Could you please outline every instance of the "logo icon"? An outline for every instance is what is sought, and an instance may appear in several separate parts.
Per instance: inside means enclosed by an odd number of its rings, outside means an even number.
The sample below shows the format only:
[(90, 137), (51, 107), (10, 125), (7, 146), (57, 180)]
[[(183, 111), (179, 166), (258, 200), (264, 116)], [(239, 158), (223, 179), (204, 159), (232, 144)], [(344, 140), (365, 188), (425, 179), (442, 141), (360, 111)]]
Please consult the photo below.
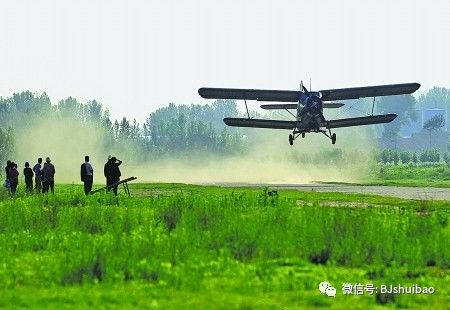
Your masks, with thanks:
[(329, 297), (335, 297), (336, 295), (336, 290), (329, 282), (325, 281), (324, 281), (319, 284), (319, 290), (321, 294), (325, 294)]

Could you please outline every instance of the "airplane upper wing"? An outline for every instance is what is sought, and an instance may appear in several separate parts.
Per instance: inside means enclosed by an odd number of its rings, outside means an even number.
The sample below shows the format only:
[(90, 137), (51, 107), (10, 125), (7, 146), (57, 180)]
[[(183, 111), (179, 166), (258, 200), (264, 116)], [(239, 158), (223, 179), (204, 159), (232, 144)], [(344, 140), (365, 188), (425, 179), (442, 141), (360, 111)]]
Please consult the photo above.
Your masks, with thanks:
[(367, 125), (384, 123), (388, 123), (394, 120), (397, 116), (397, 114), (387, 114), (383, 115), (377, 115), (361, 117), (350, 118), (342, 119), (330, 120), (320, 125), (327, 128), (336, 128), (347, 127)]
[[(206, 99), (233, 99), (265, 101), (290, 102), (298, 102), (301, 94), (299, 91), (279, 90), (238, 89), (230, 88), (200, 88), (198, 92), (200, 96)], [(383, 96), (409, 94), (417, 90), (421, 85), (417, 83), (408, 83), (404, 84), (398, 84), (350, 88), (323, 90), (315, 93), (324, 101), (328, 101), (354, 99), (365, 97)]]
[(218, 88), (200, 88), (198, 92), (200, 96), (206, 99), (235, 99), (265, 101), (292, 102), (298, 102), (300, 94), (299, 91), (275, 90), (268, 90), (246, 89)]
[(404, 84), (399, 84), (385, 85), (364, 87), (346, 88), (340, 89), (322, 90), (318, 92), (321, 94), (321, 99), (324, 101), (344, 100), (351, 99), (356, 99), (364, 97), (370, 97), (387, 96), (394, 95), (409, 94), (415, 92), (421, 85), (417, 83), (406, 83)]
[(291, 130), (295, 128), (297, 123), (296, 121), (269, 120), (261, 119), (236, 118), (235, 118), (224, 118), (223, 120), (226, 125), (236, 127), (248, 127), (259, 128), (282, 129), (287, 129)]

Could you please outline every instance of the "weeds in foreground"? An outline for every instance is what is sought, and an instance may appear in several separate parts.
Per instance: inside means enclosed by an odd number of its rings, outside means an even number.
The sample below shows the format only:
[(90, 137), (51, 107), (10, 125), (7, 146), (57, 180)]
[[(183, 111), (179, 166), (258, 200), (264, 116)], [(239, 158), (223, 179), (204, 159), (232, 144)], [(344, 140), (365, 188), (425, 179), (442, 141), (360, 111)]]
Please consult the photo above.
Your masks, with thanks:
[[(369, 282), (400, 281), (424, 283), (424, 279), (430, 279), (430, 271), (439, 274), (449, 269), (449, 210), (446, 202), (415, 202), (384, 198), (378, 206), (375, 198), (361, 195), (347, 198), (364, 200), (360, 207), (346, 207), (343, 195), (335, 195), (339, 205), (322, 203), (321, 199), (334, 196), (315, 193), (289, 194), (265, 189), (261, 191), (235, 189), (222, 192), (216, 188), (175, 191), (166, 186), (167, 195), (160, 194), (134, 198), (103, 195), (89, 197), (70, 191), (55, 195), (20, 196), (0, 201), (0, 288), (7, 289), (52, 287), (56, 290), (77, 287), (107, 287), (111, 285), (153, 285), (150, 291), (172, 289), (178, 292), (200, 290), (244, 293), (248, 296), (256, 296), (261, 292), (279, 292), (283, 296), (295, 292), (316, 292), (316, 282), (324, 278), (323, 270), (330, 269), (331, 281), (348, 280), (350, 270)], [(397, 296), (378, 295), (371, 297), (371, 303), (405, 305), (411, 302)], [(309, 305), (330, 305), (327, 299), (315, 298), (316, 294), (300, 299), (296, 298), (280, 302), (297, 305), (301, 301)], [(337, 276), (341, 270), (345, 270), (345, 274)]]

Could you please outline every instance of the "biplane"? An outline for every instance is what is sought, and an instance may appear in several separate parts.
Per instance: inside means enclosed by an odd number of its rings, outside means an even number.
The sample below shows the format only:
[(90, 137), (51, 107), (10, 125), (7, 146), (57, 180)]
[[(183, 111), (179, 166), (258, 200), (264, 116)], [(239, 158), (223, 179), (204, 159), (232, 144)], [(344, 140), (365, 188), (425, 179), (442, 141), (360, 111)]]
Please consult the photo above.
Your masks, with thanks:
[[(248, 118), (223, 118), (224, 123), (228, 126), (292, 130), (289, 136), (290, 146), (300, 135), (303, 139), (306, 133), (322, 133), (331, 139), (332, 144), (336, 144), (336, 134), (330, 131), (337, 128), (387, 123), (392, 121), (398, 116), (394, 114), (385, 114), (377, 115), (373, 114), (376, 97), (409, 94), (414, 93), (421, 85), (417, 83), (409, 83), (362, 87), (309, 91), (301, 82), (299, 91), (220, 88), (200, 88), (198, 92), (200, 96), (206, 99), (227, 99), (244, 100)], [(372, 115), (359, 117), (326, 120), (323, 113), (323, 108), (339, 108), (345, 105), (335, 100), (345, 100), (362, 98), (365, 97), (373, 97), (372, 110)], [(286, 110), (296, 119), (291, 121), (285, 120), (257, 119), (250, 118), (247, 104), (247, 100), (274, 102), (283, 102), (279, 104), (262, 104), (261, 108), (269, 110)], [(290, 111), (295, 109), (295, 114)]]

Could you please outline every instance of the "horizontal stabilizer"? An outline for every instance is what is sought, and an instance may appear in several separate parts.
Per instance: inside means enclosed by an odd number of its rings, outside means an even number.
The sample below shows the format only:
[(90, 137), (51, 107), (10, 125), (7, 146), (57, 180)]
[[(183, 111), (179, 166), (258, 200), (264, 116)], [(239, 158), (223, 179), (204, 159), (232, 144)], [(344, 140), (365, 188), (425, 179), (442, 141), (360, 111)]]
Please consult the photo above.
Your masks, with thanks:
[(324, 103), (323, 104), (323, 108), (339, 108), (345, 105), (345, 104), (337, 102), (326, 102)]
[(297, 109), (297, 104), (263, 104), (265, 105), (261, 105), (260, 108), (268, 110), (275, 110), (292, 109)]
[[(264, 104), (260, 106), (260, 108), (268, 110), (278, 110), (293, 109), (297, 109), (297, 104)], [(328, 102), (323, 104), (323, 108), (339, 108), (345, 105), (343, 103), (335, 102)]]
[(224, 118), (223, 120), (226, 125), (236, 127), (247, 127), (258, 128), (281, 129), (287, 129), (291, 130), (295, 128), (297, 122), (295, 121), (270, 120), (260, 119), (236, 118), (235, 118)]
[(388, 123), (394, 120), (397, 116), (397, 114), (387, 114), (383, 115), (378, 115), (362, 117), (351, 118), (331, 120), (325, 122), (322, 126), (328, 128), (336, 128), (347, 127), (367, 125), (375, 124)]

